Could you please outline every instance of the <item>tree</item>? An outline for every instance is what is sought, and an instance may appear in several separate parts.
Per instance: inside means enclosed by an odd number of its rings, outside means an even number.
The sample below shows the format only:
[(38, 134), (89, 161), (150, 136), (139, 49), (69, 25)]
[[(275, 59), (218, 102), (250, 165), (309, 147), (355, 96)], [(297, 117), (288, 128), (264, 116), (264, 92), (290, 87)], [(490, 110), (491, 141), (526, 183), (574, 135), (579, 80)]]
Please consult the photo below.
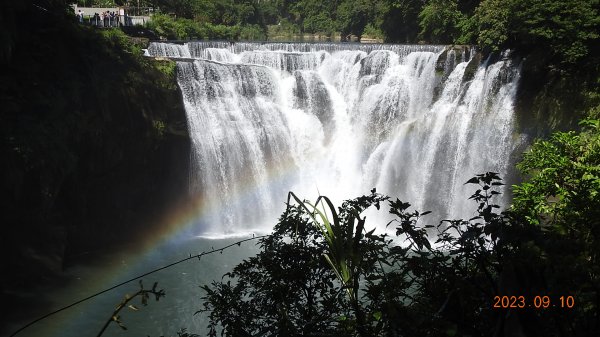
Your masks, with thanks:
[(317, 13), (318, 14), (305, 18), (303, 22), (303, 26), (305, 31), (311, 33), (325, 33), (331, 36), (335, 30), (335, 23), (330, 16), (330, 15), (324, 12)]
[(598, 0), (570, 0), (566, 1), (546, 0), (537, 0), (519, 4), (517, 15), (520, 24), (517, 29), (522, 47), (528, 44), (537, 44), (548, 48), (551, 53), (557, 57), (559, 62), (576, 63), (588, 55), (592, 46), (597, 46), (600, 41), (600, 9)]
[[(574, 146), (535, 146), (521, 166), (525, 168), (554, 163), (562, 167), (567, 162), (573, 162), (565, 176), (580, 177), (566, 181), (579, 186), (564, 185), (573, 198), (564, 198), (568, 212), (537, 211), (532, 218), (530, 203), (556, 197), (552, 182), (561, 186), (561, 175), (543, 176), (542, 182), (534, 177), (530, 182), (537, 187), (516, 187), (517, 202), (510, 212), (499, 214), (493, 200), (499, 193), (494, 189), (503, 184), (497, 174), (492, 172), (478, 175), (466, 182), (478, 188), (469, 198), (476, 203), (476, 216), (468, 220), (444, 220), (437, 226), (418, 224), (420, 218), (430, 212), (410, 211), (410, 204), (374, 193), (344, 202), (337, 210), (327, 198), (321, 196), (314, 205), (294, 197), (276, 227), (273, 235), (261, 242), (262, 250), (257, 256), (246, 260), (224, 276), (224, 280), (202, 288), (206, 291), (203, 310), (210, 312), (211, 335), (215, 337), (220, 326), (224, 336), (326, 335), (357, 336), (401, 335), (412, 336), (486, 336), (493, 335), (596, 336), (600, 330), (597, 320), (598, 306), (595, 299), (599, 296), (597, 228), (600, 207), (598, 177), (599, 160), (598, 121), (589, 121), (595, 131), (580, 138)], [(366, 224), (362, 212), (371, 207), (380, 208), (385, 202), (394, 218), (386, 227), (394, 226), (396, 239), (405, 242), (399, 246), (387, 235), (365, 230)], [(534, 218), (571, 220), (579, 225), (571, 230), (558, 229), (573, 223), (569, 220), (560, 226), (541, 226)], [(564, 298), (568, 297), (580, 304), (568, 308)], [(578, 192), (585, 192), (585, 199), (578, 201)], [(502, 299), (515, 302), (513, 308)], [(519, 206), (522, 201), (528, 205), (523, 208)], [(561, 216), (547, 218), (550, 213)], [(523, 195), (523, 188), (532, 192)]]
[(416, 43), (419, 30), (419, 14), (423, 6), (423, 2), (416, 0), (384, 0), (381, 12), (382, 22), (381, 27), (384, 33), (386, 42)]
[[(337, 211), (327, 198), (321, 196), (314, 205), (294, 197), (276, 227), (272, 236), (261, 241), (262, 251), (258, 255), (243, 262), (223, 277), (227, 279), (202, 288), (206, 291), (203, 310), (209, 312), (211, 335), (215, 336), (220, 325), (223, 329), (222, 333), (227, 336), (325, 335), (330, 336), (421, 335), (434, 331), (449, 331), (469, 333), (477, 326), (482, 332), (495, 315), (488, 303), (493, 292), (495, 279), (482, 289), (464, 282), (470, 280), (477, 282), (486, 278), (495, 262), (486, 262), (493, 254), (486, 248), (499, 238), (492, 239), (484, 234), (484, 226), (479, 223), (460, 221), (439, 225), (439, 241), (444, 249), (434, 250), (426, 232), (434, 226), (417, 226), (418, 219), (430, 212), (409, 211), (410, 204), (398, 200), (392, 201), (372, 190), (372, 194), (344, 202)], [(371, 207), (380, 208), (385, 201), (396, 220), (387, 224), (396, 226), (396, 236), (406, 241), (403, 246), (395, 245), (387, 235), (365, 230), (365, 219), (360, 213)], [(488, 202), (494, 193), (481, 194), (481, 189), (472, 197), (481, 204), (479, 211), (489, 224), (500, 220)], [(474, 181), (488, 189), (499, 179), (493, 173), (478, 176)]]
[(258, 7), (258, 11), (263, 18), (264, 23), (270, 25), (277, 24), (279, 20), (279, 14), (277, 4), (277, 2), (273, 1), (261, 1), (257, 3)]
[(521, 171), (529, 177), (528, 181), (515, 186), (512, 211), (522, 217), (527, 225), (544, 231), (533, 238), (544, 257), (540, 262), (547, 271), (544, 275), (549, 288), (555, 293), (574, 293), (581, 305), (571, 312), (568, 319), (573, 320), (574, 330), (581, 335), (585, 335), (586, 326), (598, 327), (598, 323), (591, 323), (589, 315), (598, 315), (599, 305), (597, 299), (600, 293), (600, 121), (596, 119), (587, 119), (582, 122), (583, 132), (560, 132), (553, 134), (550, 139), (536, 142), (524, 156), (523, 160), (518, 166)]
[(364, 0), (345, 0), (337, 7), (337, 11), (336, 13), (338, 26), (343, 40), (345, 40), (348, 35), (352, 34), (360, 38), (367, 24), (374, 19), (374, 5), (372, 1)]
[(425, 40), (437, 44), (446, 43), (446, 44), (455, 42), (459, 36), (459, 26), (460, 22), (466, 19), (462, 13), (458, 9), (458, 0), (429, 0), (425, 5), (419, 15), (421, 31), (419, 36)]
[(338, 1), (334, 0), (323, 1), (313, 0), (301, 0), (303, 1), (287, 2), (284, 1), (280, 11), (282, 17), (299, 26), (303, 32), (314, 33), (323, 32), (330, 33), (335, 29), (336, 9), (338, 5)]
[(276, 336), (294, 336), (319, 333), (332, 334), (336, 331), (344, 330), (345, 321), (339, 319), (350, 314), (343, 304), (347, 302), (343, 291), (334, 285), (335, 275), (322, 257), (326, 250), (326, 245), (317, 227), (311, 225), (308, 216), (300, 206), (291, 206), (284, 213), (271, 236), (260, 241), (262, 252), (236, 266), (231, 273), (225, 275), (229, 280), (222, 282), (215, 282), (210, 286), (203, 287), (206, 293), (203, 311), (208, 311), (210, 320), (210, 336), (216, 336), (217, 328), (221, 325), (226, 336), (251, 336), (255, 335)]
[(550, 0), (537, 0), (531, 1), (511, 0), (507, 1), (493, 0), (483, 0), (475, 12), (479, 23), (479, 31), (478, 44), (490, 50), (495, 51), (506, 48), (517, 48), (525, 53), (539, 51), (538, 55), (546, 55), (549, 63), (556, 65), (576, 64), (591, 55), (589, 51), (597, 49), (600, 36), (600, 15), (597, 0), (570, 0), (566, 1)]
[(155, 5), (159, 7), (163, 13), (170, 13), (174, 15), (179, 18), (185, 18), (192, 19), (200, 10), (202, 2), (194, 0), (155, 0)]

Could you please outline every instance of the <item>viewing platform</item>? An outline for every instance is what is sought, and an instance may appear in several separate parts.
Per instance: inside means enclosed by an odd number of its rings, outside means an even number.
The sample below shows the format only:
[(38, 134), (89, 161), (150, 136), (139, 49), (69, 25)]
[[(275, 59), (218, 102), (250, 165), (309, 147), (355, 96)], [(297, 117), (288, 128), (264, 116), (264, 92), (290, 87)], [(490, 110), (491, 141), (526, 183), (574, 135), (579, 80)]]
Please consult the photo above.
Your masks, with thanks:
[[(85, 7), (74, 5), (72, 7), (80, 23), (88, 25), (91, 25), (102, 28), (143, 25), (150, 21), (156, 9), (149, 7)], [(104, 13), (108, 13), (105, 18)], [(80, 13), (82, 13), (81, 19), (80, 17)]]

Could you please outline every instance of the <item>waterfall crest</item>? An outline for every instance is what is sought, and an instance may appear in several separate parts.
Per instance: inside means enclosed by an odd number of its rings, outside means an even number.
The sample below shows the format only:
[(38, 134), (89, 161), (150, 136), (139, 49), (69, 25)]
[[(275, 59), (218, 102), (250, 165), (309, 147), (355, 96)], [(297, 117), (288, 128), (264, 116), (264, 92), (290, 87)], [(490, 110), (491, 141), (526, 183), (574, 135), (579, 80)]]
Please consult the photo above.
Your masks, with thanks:
[(375, 186), (379, 192), (411, 202), (418, 210), (432, 210), (436, 219), (470, 217), (474, 209), (467, 199), (469, 190), (462, 184), (475, 174), (493, 170), (505, 176), (510, 166), (510, 157), (515, 146), (513, 105), (519, 77), (519, 67), (508, 59), (468, 67), (473, 53), (469, 50), (448, 50), (443, 46), (378, 45), (311, 43), (263, 43), (191, 42), (185, 44), (151, 43), (147, 52), (152, 55), (178, 59), (178, 82), (182, 91), (192, 142), (192, 174), (189, 191), (203, 200), (205, 212), (198, 231), (225, 234), (271, 227), (283, 209), (287, 192), (291, 190), (304, 197), (313, 198), (319, 193), (339, 200), (364, 194)]

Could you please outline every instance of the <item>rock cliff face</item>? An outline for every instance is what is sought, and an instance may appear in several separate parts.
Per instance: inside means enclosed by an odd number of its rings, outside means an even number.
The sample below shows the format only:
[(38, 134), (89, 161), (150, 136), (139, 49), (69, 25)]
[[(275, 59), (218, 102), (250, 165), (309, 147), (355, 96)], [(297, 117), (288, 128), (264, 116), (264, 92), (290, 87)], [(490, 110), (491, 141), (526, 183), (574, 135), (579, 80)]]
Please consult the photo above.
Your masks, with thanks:
[(515, 106), (515, 113), (518, 125), (515, 131), (527, 135), (530, 139), (546, 136), (556, 130), (573, 130), (578, 128), (578, 121), (592, 108), (600, 104), (600, 98), (594, 93), (597, 89), (597, 80), (598, 69), (587, 69), (587, 71), (568, 71), (564, 69), (548, 68), (547, 55), (541, 55), (541, 51), (525, 54), (516, 54), (511, 51), (501, 53), (484, 54), (473, 47), (465, 46), (453, 46), (447, 48), (439, 57), (436, 64), (436, 73), (445, 74), (444, 69), (452, 65), (451, 60), (463, 58), (470, 54), (474, 53), (463, 77), (464, 82), (470, 81), (479, 65), (485, 61), (492, 63), (498, 59), (510, 57), (517, 63), (521, 65), (521, 76)]
[(12, 21), (11, 47), (0, 61), (0, 99), (3, 112), (0, 116), (0, 152), (1, 190), (3, 210), (0, 215), (2, 225), (1, 246), (2, 257), (0, 289), (4, 298), (14, 290), (49, 280), (61, 271), (68, 258), (84, 252), (132, 240), (135, 233), (146, 228), (149, 220), (165, 211), (187, 192), (189, 147), (185, 114), (175, 76), (175, 64), (170, 61), (155, 61), (143, 57), (141, 49), (120, 31), (99, 32), (78, 26), (58, 12), (45, 15), (24, 5), (14, 12), (15, 17), (29, 17), (27, 21)]
[(592, 92), (597, 91), (598, 79), (593, 77), (598, 75), (598, 70), (585, 73), (578, 73), (555, 69), (548, 70), (539, 60), (543, 57), (533, 54), (523, 59), (522, 78), (516, 108), (520, 130), (532, 137), (545, 137), (553, 131), (563, 130), (573, 130), (578, 128), (578, 121), (592, 108), (600, 103), (599, 98)]

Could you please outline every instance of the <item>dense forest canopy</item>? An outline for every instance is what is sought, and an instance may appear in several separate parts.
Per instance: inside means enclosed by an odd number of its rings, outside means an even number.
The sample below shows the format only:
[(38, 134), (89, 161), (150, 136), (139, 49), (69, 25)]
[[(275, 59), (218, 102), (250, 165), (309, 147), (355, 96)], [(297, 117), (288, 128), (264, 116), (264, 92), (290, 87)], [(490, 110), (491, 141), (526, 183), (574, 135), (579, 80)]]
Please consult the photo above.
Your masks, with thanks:
[[(573, 64), (598, 51), (600, 26), (599, 5), (598, 0), (447, 0), (222, 0), (152, 0), (128, 1), (100, 0), (79, 0), (79, 4), (90, 4), (106, 6), (112, 4), (128, 4), (132, 6), (153, 7), (178, 19), (185, 19), (191, 22), (233, 26), (255, 25), (265, 30), (270, 25), (289, 33), (323, 34), (329, 36), (339, 36), (344, 40), (352, 35), (361, 38), (364, 34), (374, 38), (381, 38), (386, 42), (407, 43), (474, 44), (492, 52), (513, 47), (528, 52), (533, 49), (546, 48), (547, 57), (555, 64)], [(209, 37), (180, 34), (179, 38), (200, 38)]]
[[(384, 38), (386, 42), (414, 43), (475, 44), (494, 50), (541, 45), (554, 49), (552, 53), (563, 62), (574, 62), (585, 56), (593, 48), (599, 48), (592, 42), (597, 41), (599, 29), (598, 0), (536, 0), (532, 1), (516, 0), (503, 1), (495, 0), (372, 0), (334, 0), (328, 1), (306, 0), (268, 0), (264, 1), (246, 0), (144, 0), (138, 1), (129, 1), (129, 5), (154, 7), (180, 18), (226, 25), (246, 24), (269, 25), (283, 25), (299, 32), (332, 34), (339, 33), (343, 38), (350, 34), (361, 37), (365, 32)], [(79, 0), (79, 4), (91, 3), (97, 5), (124, 4), (124, 1), (101, 0), (89, 1)]]
[(355, 37), (359, 39), (364, 36), (394, 43), (468, 44), (480, 46), (484, 51), (493, 52), (508, 49), (515, 49), (526, 54), (535, 52), (549, 64), (563, 68), (584, 62), (596, 63), (599, 46), (600, 16), (600, 5), (598, 0), (510, 0), (506, 1), (494, 0), (326, 0), (143, 0), (136, 1), (113, 0), (77, 0), (78, 5), (150, 7), (168, 16), (160, 16), (148, 26), (168, 39), (253, 39), (266, 40), (274, 35), (315, 34), (331, 37), (338, 37), (343, 41)]

